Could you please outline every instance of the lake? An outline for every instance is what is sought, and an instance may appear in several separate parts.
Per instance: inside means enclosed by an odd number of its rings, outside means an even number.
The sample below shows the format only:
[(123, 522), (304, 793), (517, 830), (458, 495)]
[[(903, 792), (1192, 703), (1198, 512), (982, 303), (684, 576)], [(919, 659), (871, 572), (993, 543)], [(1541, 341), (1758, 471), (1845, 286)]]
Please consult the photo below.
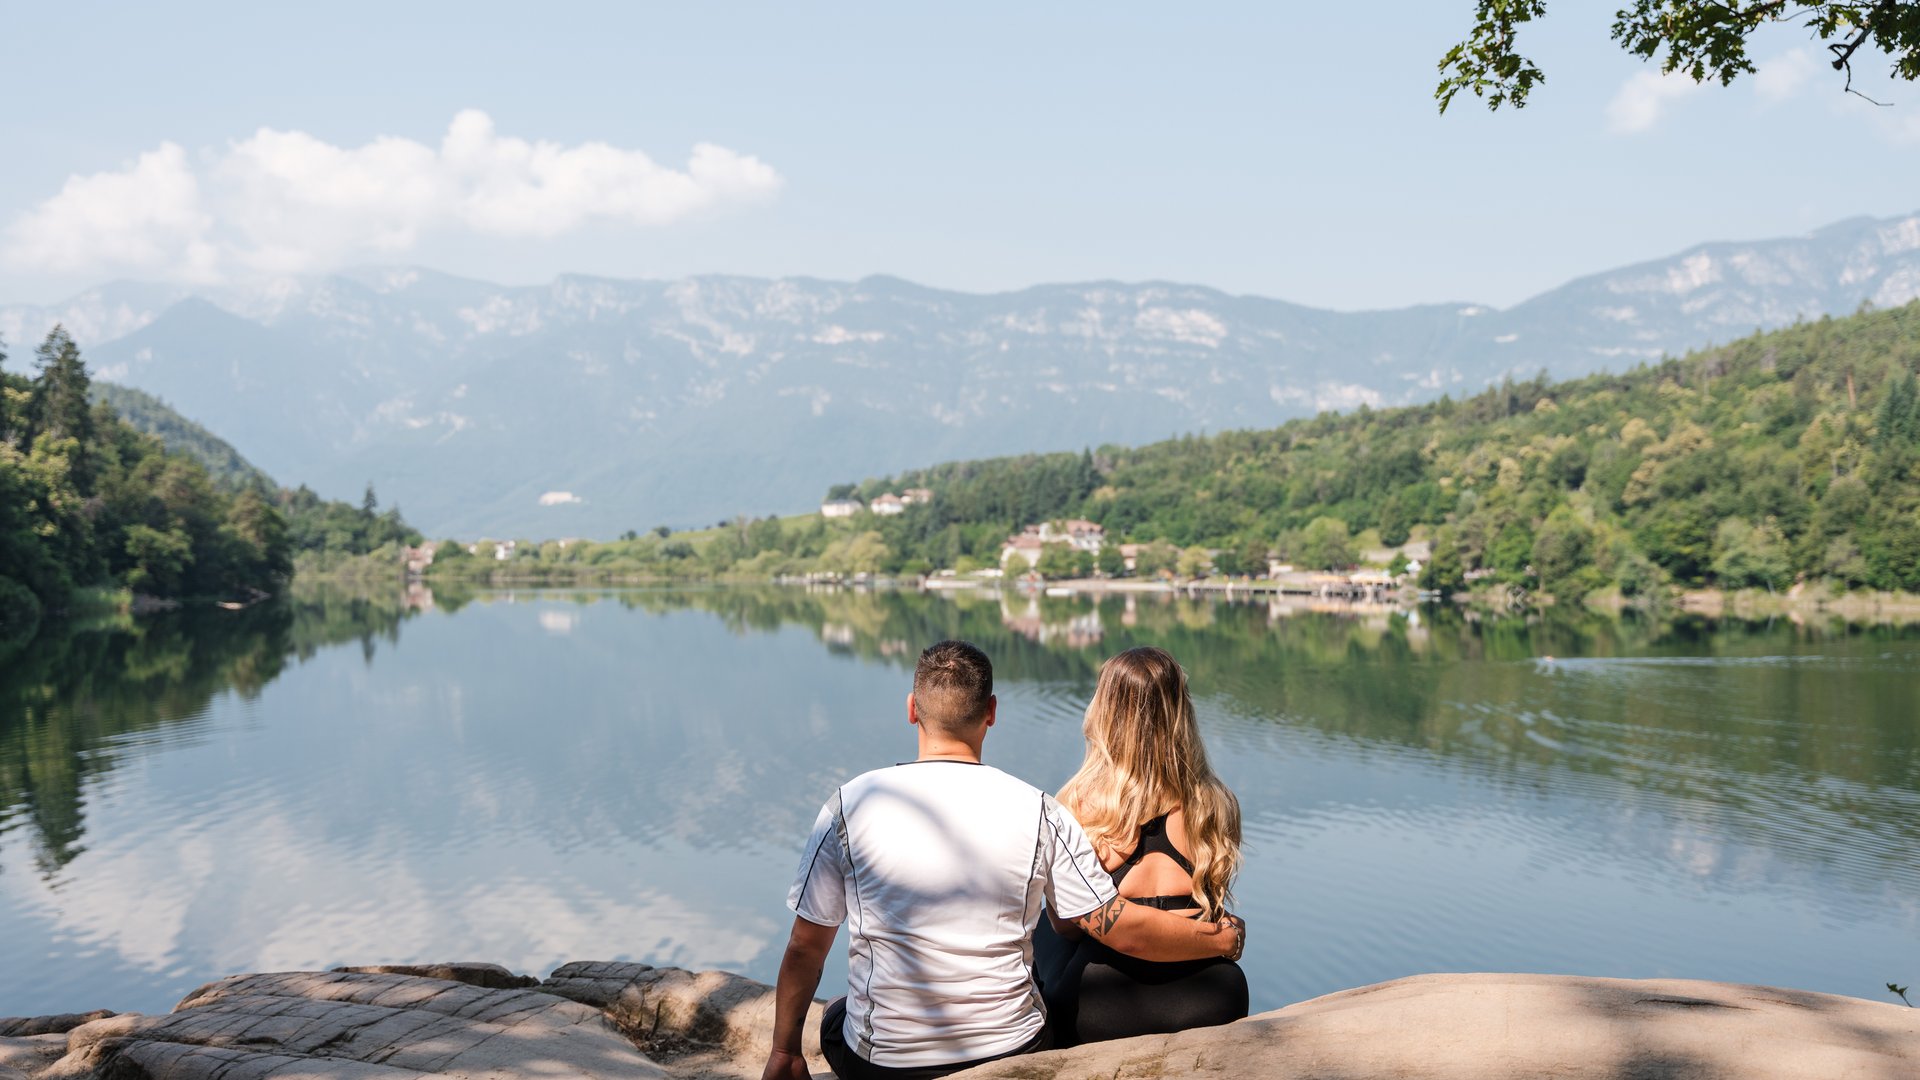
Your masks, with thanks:
[[(904, 703), (918, 649), (945, 636), (973, 639), (994, 657), (1001, 705), (986, 760), (1052, 791), (1079, 763), (1081, 715), (1102, 658), (1138, 643), (1167, 646), (1187, 667), (1216, 768), (1243, 801), (1246, 863), (1234, 906), (1250, 920), (1247, 966), (1256, 1010), (1421, 971), (1521, 971), (1753, 981), (1888, 1000), (1884, 983), (1920, 980), (1920, 630), (1577, 614), (1477, 619), (1451, 609), (1325, 613), (1282, 604), (1146, 596), (1046, 597), (721, 588), (300, 597), (239, 612), (187, 611), (50, 632), (0, 661), (0, 1016), (103, 1008), (162, 1012), (193, 987), (233, 972), (475, 958), (540, 975), (566, 959), (628, 959), (774, 978), (790, 918), (782, 903), (809, 825), (837, 782), (914, 754)], [(822, 991), (844, 980), (844, 937)]]

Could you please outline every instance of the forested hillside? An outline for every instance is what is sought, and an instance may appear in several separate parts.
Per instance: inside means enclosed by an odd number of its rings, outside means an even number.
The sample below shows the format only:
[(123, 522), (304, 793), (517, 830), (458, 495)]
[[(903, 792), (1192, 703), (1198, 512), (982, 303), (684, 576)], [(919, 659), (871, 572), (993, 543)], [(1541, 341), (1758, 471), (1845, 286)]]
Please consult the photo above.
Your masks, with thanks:
[(1920, 303), (1809, 323), (1616, 375), (1504, 385), (1469, 399), (1399, 409), (1322, 415), (1271, 430), (1179, 439), (1143, 447), (951, 464), (857, 485), (864, 496), (913, 486), (933, 489), (933, 504), (869, 523), (893, 559), (989, 557), (1006, 530), (1024, 522), (1074, 516), (1100, 521), (1113, 537), (1220, 549), (1228, 563), (1250, 564), (1269, 549), (1297, 561), (1340, 562), (1354, 554), (1349, 536), (1371, 528), (1389, 545), (1421, 532), (1435, 542), (1427, 584), (1454, 588), (1473, 570), (1567, 594), (1614, 586), (1629, 596), (1664, 585), (1783, 588), (1797, 579), (1825, 579), (1847, 587), (1920, 590), (1920, 390)]
[(9, 371), (5, 351), (0, 348), (0, 639), (17, 638), (35, 627), (43, 611), (66, 609), (78, 589), (107, 586), (160, 597), (243, 595), (276, 590), (291, 573), (295, 552), (359, 554), (415, 538), (395, 509), (379, 514), (370, 488), (361, 507), (321, 500), (308, 490), (277, 491), (229, 446), (145, 395), (114, 391), (101, 396), (127, 404), (152, 434), (123, 419), (111, 404), (95, 403), (93, 383), (78, 347), (58, 326), (36, 350), (32, 376)]
[[(1347, 566), (1374, 542), (1395, 546), (1415, 536), (1434, 542), (1424, 584), (1454, 590), (1471, 577), (1574, 597), (1611, 587), (1632, 598), (1675, 586), (1782, 589), (1801, 579), (1850, 588), (1920, 590), (1920, 389), (1920, 303), (1901, 308), (1803, 324), (1660, 364), (1555, 384), (1543, 378), (1421, 406), (1323, 415), (1270, 430), (1181, 438), (1146, 446), (959, 462), (833, 488), (829, 497), (929, 488), (934, 498), (895, 515), (745, 519), (697, 534), (631, 534), (619, 542), (523, 544), (507, 569), (450, 546), (437, 572), (481, 574), (603, 573), (677, 577), (768, 575), (809, 571), (904, 573), (995, 564), (1005, 537), (1026, 524), (1079, 516), (1104, 524), (1110, 544), (1097, 569), (1118, 574), (1117, 542), (1145, 542), (1141, 570), (1261, 572), (1270, 553), (1307, 567)], [(1087, 573), (1087, 559), (1042, 560), (1043, 573)]]
[(142, 432), (157, 437), (169, 450), (186, 454), (203, 465), (215, 482), (229, 488), (253, 485), (272, 487), (270, 478), (244, 458), (235, 448), (199, 424), (185, 418), (159, 398), (134, 388), (113, 383), (93, 382), (90, 387), (91, 400), (111, 407), (119, 419)]

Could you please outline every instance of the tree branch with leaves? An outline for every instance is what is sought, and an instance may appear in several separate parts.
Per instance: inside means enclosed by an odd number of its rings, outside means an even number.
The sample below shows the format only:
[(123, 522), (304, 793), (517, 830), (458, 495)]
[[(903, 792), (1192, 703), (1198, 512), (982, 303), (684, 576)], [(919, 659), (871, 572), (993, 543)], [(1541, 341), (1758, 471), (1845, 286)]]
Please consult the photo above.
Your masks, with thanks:
[[(1843, 89), (1852, 93), (1852, 65), (1859, 50), (1869, 46), (1888, 57), (1892, 76), (1909, 81), (1920, 79), (1920, 3), (1909, 0), (1724, 0), (1638, 0), (1616, 11), (1610, 35), (1627, 52), (1658, 64), (1663, 73), (1681, 73), (1697, 82), (1716, 81), (1723, 85), (1757, 70), (1747, 50), (1754, 33), (1774, 23), (1804, 26), (1812, 39), (1826, 43), (1833, 69), (1846, 75)], [(1546, 0), (1476, 0), (1474, 22), (1467, 37), (1442, 56), (1436, 97), (1441, 113), (1465, 90), (1495, 110), (1505, 104), (1523, 108), (1531, 91), (1546, 80), (1540, 67), (1518, 50), (1518, 35), (1527, 24), (1546, 16)]]

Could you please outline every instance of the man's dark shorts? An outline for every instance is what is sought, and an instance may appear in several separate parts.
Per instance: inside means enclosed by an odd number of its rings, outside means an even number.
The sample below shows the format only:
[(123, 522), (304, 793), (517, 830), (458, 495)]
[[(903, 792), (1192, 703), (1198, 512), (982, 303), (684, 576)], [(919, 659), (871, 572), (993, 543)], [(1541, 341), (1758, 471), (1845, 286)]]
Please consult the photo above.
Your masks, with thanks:
[(822, 1052), (834, 1074), (842, 1080), (933, 1080), (983, 1063), (1050, 1049), (1052, 1044), (1050, 1030), (1044, 1026), (1030, 1043), (1007, 1053), (949, 1064), (908, 1068), (896, 1068), (874, 1065), (860, 1057), (845, 1043), (844, 1030), (846, 999), (841, 996), (828, 1005), (821, 1020), (820, 1041)]

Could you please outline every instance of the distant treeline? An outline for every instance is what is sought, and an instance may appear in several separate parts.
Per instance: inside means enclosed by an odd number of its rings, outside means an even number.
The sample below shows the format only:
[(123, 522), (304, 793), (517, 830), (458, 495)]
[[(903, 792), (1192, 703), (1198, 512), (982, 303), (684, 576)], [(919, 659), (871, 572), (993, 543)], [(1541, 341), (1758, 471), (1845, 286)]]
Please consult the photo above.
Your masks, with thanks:
[[(696, 535), (631, 535), (619, 542), (522, 549), (523, 570), (603, 567), (668, 576), (763, 575), (811, 570), (892, 573), (993, 564), (1008, 533), (1035, 522), (1078, 517), (1103, 524), (1109, 541), (1147, 544), (1145, 571), (1260, 573), (1271, 554), (1306, 568), (1353, 564), (1365, 549), (1424, 537), (1434, 545), (1422, 584), (1451, 591), (1473, 578), (1575, 597), (1610, 588), (1630, 598), (1676, 587), (1783, 589), (1798, 581), (1824, 581), (1837, 587), (1920, 591), (1920, 304), (1803, 324), (1629, 371), (1553, 384), (1542, 377), (1414, 407), (1320, 415), (1265, 431), (1182, 437), (1153, 445), (957, 462), (832, 488), (833, 498), (927, 488), (935, 497), (898, 515), (740, 521)], [(1117, 569), (1063, 553), (1040, 568), (1055, 574)]]
[[(308, 490), (280, 491), (228, 446), (147, 395), (115, 389), (98, 395), (79, 349), (64, 329), (56, 327), (36, 350), (32, 376), (5, 370), (6, 353), (0, 345), (0, 640), (31, 632), (43, 612), (69, 609), (78, 589), (122, 589), (158, 597), (228, 597), (275, 591), (286, 581), (300, 552), (354, 554), (415, 537), (396, 512), (377, 513), (370, 490), (362, 506), (321, 500)], [(129, 423), (110, 402), (119, 402), (135, 419)]]

